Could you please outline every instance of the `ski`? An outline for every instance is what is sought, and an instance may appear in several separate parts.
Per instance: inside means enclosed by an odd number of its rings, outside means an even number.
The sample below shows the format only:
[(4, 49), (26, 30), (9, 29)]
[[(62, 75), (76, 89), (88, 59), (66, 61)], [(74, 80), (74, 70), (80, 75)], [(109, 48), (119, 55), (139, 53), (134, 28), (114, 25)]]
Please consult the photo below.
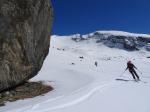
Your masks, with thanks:
[(137, 82), (147, 83), (147, 82), (140, 80), (138, 81)]
[(137, 80), (133, 80), (127, 79), (118, 78), (114, 80), (118, 81), (122, 81), (127, 82), (131, 81), (135, 82), (139, 83), (137, 82), (147, 83), (147, 82), (140, 80), (135, 81)]

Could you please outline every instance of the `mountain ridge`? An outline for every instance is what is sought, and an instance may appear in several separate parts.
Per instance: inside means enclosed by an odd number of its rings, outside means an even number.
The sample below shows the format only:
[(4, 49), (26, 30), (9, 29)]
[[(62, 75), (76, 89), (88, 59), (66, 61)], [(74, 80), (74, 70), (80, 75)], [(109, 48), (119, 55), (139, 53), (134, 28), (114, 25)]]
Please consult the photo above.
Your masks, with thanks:
[(150, 34), (142, 33), (135, 33), (123, 31), (115, 30), (98, 30), (96, 31), (84, 34), (77, 33), (73, 34), (65, 35), (59, 35), (55, 34), (57, 35), (54, 34), (53, 36), (69, 36), (82, 35), (88, 35), (98, 32), (100, 33), (113, 35), (120, 36), (118, 35), (122, 36), (127, 35), (125, 36), (129, 35), (127, 36), (133, 36), (140, 37), (138, 36), (146, 37), (150, 38)]
[(131, 33), (122, 31), (108, 30), (110, 31), (98, 31), (91, 33), (83, 35), (79, 34), (77, 34), (66, 36), (59, 36), (55, 35), (52, 37), (70, 37), (73, 41), (77, 42), (93, 40), (94, 41), (97, 43), (101, 43), (107, 46), (112, 48), (116, 48), (128, 50), (132, 51), (137, 50), (144, 49), (148, 51), (150, 51), (150, 35), (146, 34)]

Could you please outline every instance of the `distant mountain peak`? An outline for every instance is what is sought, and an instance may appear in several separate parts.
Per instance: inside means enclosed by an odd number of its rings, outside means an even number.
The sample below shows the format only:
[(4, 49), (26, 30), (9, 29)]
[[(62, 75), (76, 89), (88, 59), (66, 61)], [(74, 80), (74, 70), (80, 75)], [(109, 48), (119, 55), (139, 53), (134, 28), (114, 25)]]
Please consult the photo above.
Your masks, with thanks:
[(144, 49), (148, 51), (150, 51), (150, 35), (146, 34), (140, 34), (132, 33), (121, 31), (116, 31), (113, 30), (109, 31), (98, 31), (88, 34), (84, 35), (76, 34), (71, 36), (72, 40), (76, 41), (74, 42), (87, 41), (92, 40), (92, 41), (97, 43), (101, 43), (107, 46), (112, 48), (116, 48), (128, 50), (137, 50)]
[(126, 36), (137, 37), (149, 37), (150, 39), (150, 35), (146, 34), (144, 34), (132, 33), (123, 31), (109, 30), (108, 31), (106, 30), (107, 31), (103, 30), (101, 31), (97, 31), (93, 33), (98, 33), (108, 35), (122, 36)]

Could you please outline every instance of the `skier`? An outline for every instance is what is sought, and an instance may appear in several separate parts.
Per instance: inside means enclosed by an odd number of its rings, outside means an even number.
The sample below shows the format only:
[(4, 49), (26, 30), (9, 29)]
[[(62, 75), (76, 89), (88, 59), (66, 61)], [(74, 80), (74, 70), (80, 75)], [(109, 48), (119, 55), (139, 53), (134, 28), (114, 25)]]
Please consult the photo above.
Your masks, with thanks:
[(95, 65), (97, 68), (98, 65), (97, 61), (95, 61)]
[[(126, 71), (128, 68), (129, 71), (132, 75), (134, 80), (136, 81), (140, 81), (139, 77), (135, 70), (136, 69), (138, 68), (136, 67), (135, 66), (131, 61), (130, 61), (127, 62), (127, 66)], [(135, 69), (134, 70), (134, 68), (135, 68)], [(136, 78), (137, 78), (137, 79), (136, 80)]]

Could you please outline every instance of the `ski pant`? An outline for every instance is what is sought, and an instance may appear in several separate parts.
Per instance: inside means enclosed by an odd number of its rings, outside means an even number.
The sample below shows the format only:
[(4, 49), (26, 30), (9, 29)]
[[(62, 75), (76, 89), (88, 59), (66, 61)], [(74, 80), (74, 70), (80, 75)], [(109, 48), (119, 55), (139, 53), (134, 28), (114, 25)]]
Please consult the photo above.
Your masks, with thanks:
[(135, 70), (133, 69), (129, 69), (129, 71), (132, 75), (132, 76), (135, 81), (136, 78), (139, 79), (139, 77)]

